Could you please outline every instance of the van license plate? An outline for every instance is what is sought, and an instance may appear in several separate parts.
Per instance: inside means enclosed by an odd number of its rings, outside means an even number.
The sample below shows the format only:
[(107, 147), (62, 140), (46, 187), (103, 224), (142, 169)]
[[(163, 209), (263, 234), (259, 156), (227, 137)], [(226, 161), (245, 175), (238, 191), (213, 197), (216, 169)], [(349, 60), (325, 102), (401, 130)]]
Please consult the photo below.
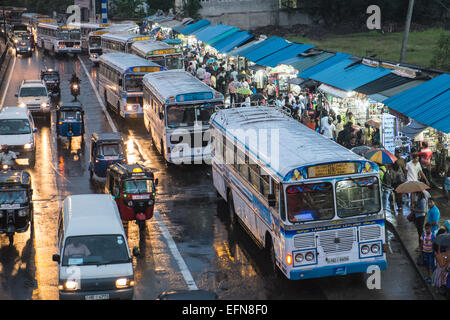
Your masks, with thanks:
[(100, 294), (98, 295), (89, 295), (85, 296), (85, 300), (105, 300), (109, 299), (109, 294)]

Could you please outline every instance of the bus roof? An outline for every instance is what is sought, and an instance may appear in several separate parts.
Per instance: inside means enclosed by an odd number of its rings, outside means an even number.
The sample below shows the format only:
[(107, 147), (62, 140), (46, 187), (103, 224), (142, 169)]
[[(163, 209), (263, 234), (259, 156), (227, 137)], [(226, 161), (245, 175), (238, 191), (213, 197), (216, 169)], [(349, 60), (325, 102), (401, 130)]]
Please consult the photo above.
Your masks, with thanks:
[[(249, 137), (249, 133), (255, 133), (258, 137), (259, 148), (252, 145), (245, 146), (253, 159), (257, 159), (282, 181), (289, 181), (294, 170), (306, 166), (348, 161), (368, 161), (344, 147), (314, 131), (273, 107), (243, 107), (239, 108), (223, 109), (216, 112), (211, 118), (211, 125), (227, 132), (228, 136), (241, 142)], [(242, 129), (241, 133), (233, 130)]]
[(186, 71), (174, 70), (162, 71), (164, 72), (149, 73), (144, 76), (143, 84), (150, 88), (153, 88), (154, 93), (158, 95), (164, 102), (174, 104), (178, 102), (184, 102), (184, 101), (176, 99), (184, 95), (189, 95), (201, 93), (210, 93), (208, 100), (223, 101), (223, 95), (201, 81)]
[(120, 69), (121, 73), (134, 72), (150, 72), (148, 71), (133, 71), (133, 68), (152, 67), (153, 71), (160, 71), (164, 68), (155, 63), (142, 58), (132, 54), (122, 53), (107, 53), (100, 56), (100, 61), (115, 68)]
[(90, 235), (123, 234), (123, 228), (118, 209), (111, 195), (103, 194), (86, 194), (84, 195), (73, 195), (69, 196), (64, 200), (63, 205), (65, 232), (65, 237), (73, 236)]
[(91, 23), (86, 23), (83, 22), (79, 23), (70, 23), (67, 25), (81, 28), (86, 28), (95, 29), (106, 28), (111, 26), (111, 24), (107, 24)]
[(160, 41), (152, 40), (145, 40), (143, 41), (139, 41), (132, 44), (132, 49), (136, 50), (136, 51), (145, 56), (149, 53), (153, 51), (160, 50), (169, 50), (169, 52), (160, 53), (160, 54), (171, 53), (176, 53), (176, 49), (168, 44)]
[(56, 20), (55, 23), (46, 23), (48, 22), (44, 23), (42, 22), (38, 23), (38, 27), (47, 28), (56, 30), (57, 28), (58, 30), (60, 26), (56, 23)]
[(114, 40), (122, 42), (132, 42), (136, 41), (149, 40), (151, 36), (146, 36), (134, 34), (120, 33), (107, 33), (102, 35), (102, 39), (110, 40)]
[(116, 24), (118, 25), (113, 25), (109, 27), (98, 29), (100, 30), (91, 31), (89, 34), (90, 36), (95, 35), (101, 36), (107, 33), (113, 34), (120, 33), (128, 33), (132, 34), (131, 32), (135, 29), (136, 29), (140, 28), (136, 25), (128, 24)]

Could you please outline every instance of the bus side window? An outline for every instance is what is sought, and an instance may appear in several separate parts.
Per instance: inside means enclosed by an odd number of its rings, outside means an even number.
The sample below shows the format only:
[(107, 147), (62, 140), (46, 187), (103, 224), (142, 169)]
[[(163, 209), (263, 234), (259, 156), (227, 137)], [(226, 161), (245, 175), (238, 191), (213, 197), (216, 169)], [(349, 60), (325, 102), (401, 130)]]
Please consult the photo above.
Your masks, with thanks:
[(259, 192), (261, 192), (260, 187), (260, 177), (258, 171), (259, 173), (259, 166), (256, 164), (250, 164), (248, 165), (249, 169), (249, 180), (253, 187)]
[(270, 178), (268, 174), (262, 169), (260, 168), (261, 179), (260, 180), (260, 191), (266, 199), (270, 192)]
[[(249, 168), (248, 161), (248, 157), (245, 153), (245, 159), (243, 162), (241, 158), (238, 163), (239, 170), (241, 177), (247, 181), (249, 181)], [(240, 163), (242, 164), (239, 164)]]

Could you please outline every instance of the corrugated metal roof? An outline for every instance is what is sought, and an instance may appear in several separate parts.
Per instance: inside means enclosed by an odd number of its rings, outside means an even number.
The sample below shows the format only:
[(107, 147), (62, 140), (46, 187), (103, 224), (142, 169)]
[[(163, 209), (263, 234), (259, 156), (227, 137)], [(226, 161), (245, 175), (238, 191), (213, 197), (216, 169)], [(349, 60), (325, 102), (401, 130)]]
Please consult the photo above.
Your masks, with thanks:
[(296, 56), (301, 53), (302, 53), (314, 47), (314, 45), (304, 44), (297, 44), (293, 43), (293, 44), (270, 55), (256, 61), (260, 65), (268, 66), (272, 67), (276, 67), (280, 62), (285, 60)]
[(414, 81), (414, 79), (400, 76), (393, 73), (389, 73), (389, 74), (368, 83), (355, 89), (356, 92), (362, 93), (366, 95), (370, 95), (393, 88), (408, 82)]
[(237, 28), (235, 28), (231, 26), (219, 24), (220, 25), (210, 26), (193, 33), (198, 40), (208, 43), (208, 41), (216, 37), (217, 36), (221, 35), (226, 32)]
[(348, 67), (356, 61), (349, 59), (345, 59), (320, 72), (314, 74), (310, 76), (311, 79), (348, 91), (352, 90), (374, 80), (389, 74), (392, 70), (380, 67), (371, 67), (361, 63)]
[(215, 46), (213, 45), (225, 39), (238, 32), (239, 30), (238, 28), (234, 28), (233, 26), (233, 28), (221, 34), (217, 35), (206, 42), (210, 45), (213, 46)]
[(343, 53), (336, 53), (334, 56), (329, 58), (322, 62), (312, 66), (310, 68), (306, 69), (298, 75), (300, 77), (304, 79), (308, 79), (311, 75), (321, 71), (333, 65), (338, 62), (348, 58), (352, 55), (344, 53)]
[(226, 53), (232, 50), (243, 43), (254, 37), (255, 36), (251, 34), (250, 35), (248, 31), (241, 31), (236, 33), (235, 33), (229, 37), (218, 42), (213, 45), (213, 47), (221, 53)]
[[(300, 73), (324, 61), (334, 56), (336, 54), (327, 52), (324, 52), (317, 55), (306, 57), (299, 56), (297, 60), (290, 63), (288, 64), (290, 65)], [(285, 64), (284, 60), (282, 63)]]
[(185, 35), (189, 35), (196, 31), (197, 31), (210, 25), (210, 22), (207, 20), (201, 20), (197, 22), (189, 25), (187, 27), (180, 31), (179, 32)]
[(408, 82), (393, 88), (380, 92), (378, 93), (389, 98), (398, 94), (404, 91), (419, 85), (425, 82), (425, 80), (415, 80)]
[(292, 45), (292, 43), (288, 42), (282, 38), (278, 37), (272, 37), (265, 40), (260, 47), (254, 48), (250, 52), (243, 55), (242, 56), (246, 57), (249, 61), (255, 62), (259, 60), (280, 50)]

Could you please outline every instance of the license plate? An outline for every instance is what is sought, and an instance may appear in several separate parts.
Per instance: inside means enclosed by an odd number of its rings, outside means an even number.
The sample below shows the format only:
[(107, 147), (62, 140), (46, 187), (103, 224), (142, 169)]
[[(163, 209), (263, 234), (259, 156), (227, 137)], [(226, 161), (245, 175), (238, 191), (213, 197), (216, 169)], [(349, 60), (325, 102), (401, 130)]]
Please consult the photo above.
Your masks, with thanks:
[(133, 195), (132, 198), (134, 200), (146, 199), (150, 199), (150, 195)]
[(328, 257), (326, 258), (326, 262), (329, 264), (339, 263), (348, 262), (349, 260), (349, 256), (343, 256), (341, 257)]
[(109, 294), (100, 294), (98, 295), (89, 295), (85, 296), (85, 300), (105, 300), (109, 299)]

